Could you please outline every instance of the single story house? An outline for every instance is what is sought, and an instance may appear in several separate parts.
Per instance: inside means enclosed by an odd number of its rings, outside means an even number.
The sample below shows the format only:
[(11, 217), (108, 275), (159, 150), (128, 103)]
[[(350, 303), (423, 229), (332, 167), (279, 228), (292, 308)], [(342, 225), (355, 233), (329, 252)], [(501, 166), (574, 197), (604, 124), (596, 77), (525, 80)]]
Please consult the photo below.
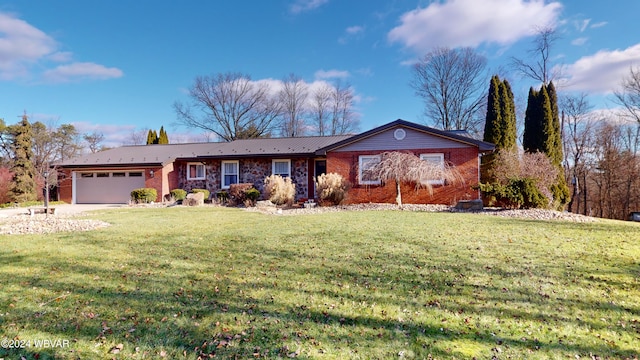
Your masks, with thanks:
[(359, 134), (321, 137), (267, 138), (240, 140), (229, 142), (127, 146), (84, 155), (56, 164), (59, 174), (59, 199), (72, 204), (89, 203), (128, 203), (131, 190), (143, 187), (155, 188), (158, 193), (157, 202), (169, 195), (170, 190), (178, 188), (188, 191), (195, 188), (207, 189), (213, 194), (235, 183), (253, 183), (256, 188), (262, 191), (264, 178), (272, 173), (290, 177), (296, 185), (297, 199), (315, 198), (314, 177), (323, 173), (337, 172), (351, 183), (347, 203), (380, 202), (395, 202), (395, 185), (364, 177), (361, 170), (376, 161), (381, 153), (387, 151), (403, 151), (413, 153), (427, 161), (447, 163), (458, 170), (464, 181), (456, 184), (439, 183), (437, 179), (429, 179), (434, 186), (433, 193), (414, 187), (403, 193), (403, 202), (452, 204), (461, 199), (480, 199), (480, 193), (472, 187), (479, 182), (480, 154), (493, 151), (495, 145), (474, 139), (456, 131), (444, 131), (401, 120), (397, 120)]

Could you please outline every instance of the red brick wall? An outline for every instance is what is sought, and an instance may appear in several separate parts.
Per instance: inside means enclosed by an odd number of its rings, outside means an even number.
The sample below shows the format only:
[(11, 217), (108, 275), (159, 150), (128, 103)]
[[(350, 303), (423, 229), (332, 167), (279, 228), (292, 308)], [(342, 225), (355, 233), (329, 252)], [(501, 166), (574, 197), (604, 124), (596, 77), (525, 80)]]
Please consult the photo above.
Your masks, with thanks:
[[(417, 155), (428, 153), (444, 153), (445, 161), (452, 166), (459, 172), (463, 179), (462, 183), (439, 186), (434, 186), (432, 195), (427, 189), (421, 188), (416, 189), (414, 184), (402, 184), (401, 189), (403, 203), (428, 204), (455, 204), (458, 200), (479, 199), (477, 190), (473, 190), (472, 186), (478, 184), (478, 150), (474, 147), (467, 148), (445, 149), (417, 149), (407, 150)], [(396, 203), (396, 185), (393, 181), (380, 185), (358, 185), (358, 160), (360, 155), (375, 155), (381, 152), (332, 152), (327, 155), (327, 172), (339, 173), (352, 184), (346, 202), (349, 203)]]
[(58, 174), (58, 190), (59, 200), (69, 204), (73, 203), (72, 202), (72, 175), (70, 170), (60, 170)]
[[(145, 188), (152, 188), (156, 189), (157, 193), (156, 202), (162, 201), (163, 195), (163, 179), (167, 176), (163, 174), (163, 168), (159, 167), (153, 168), (145, 169), (144, 173), (145, 179)], [(151, 175), (151, 171), (153, 171), (153, 178)]]

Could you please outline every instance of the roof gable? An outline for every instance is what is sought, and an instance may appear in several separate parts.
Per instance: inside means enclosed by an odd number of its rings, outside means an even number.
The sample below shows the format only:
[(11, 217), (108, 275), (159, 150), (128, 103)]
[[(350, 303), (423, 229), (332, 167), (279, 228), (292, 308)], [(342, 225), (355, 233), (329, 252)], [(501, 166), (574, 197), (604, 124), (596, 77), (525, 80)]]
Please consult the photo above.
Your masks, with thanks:
[[(321, 149), (316, 152), (317, 155), (323, 155), (330, 151), (376, 150), (396, 150), (422, 148), (456, 148), (473, 146), (478, 148), (480, 152), (486, 152), (495, 150), (495, 145), (462, 135), (457, 131), (446, 131), (440, 130), (399, 119), (395, 121), (370, 130), (333, 144)], [(395, 129), (401, 129), (405, 130), (404, 138), (398, 140), (394, 135)]]

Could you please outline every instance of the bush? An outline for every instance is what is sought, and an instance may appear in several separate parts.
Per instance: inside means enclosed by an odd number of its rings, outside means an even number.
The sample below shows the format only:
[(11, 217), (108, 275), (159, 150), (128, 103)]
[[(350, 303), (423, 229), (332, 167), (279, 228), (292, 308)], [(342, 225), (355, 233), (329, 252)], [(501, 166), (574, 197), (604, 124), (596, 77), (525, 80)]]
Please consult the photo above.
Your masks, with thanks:
[(205, 200), (209, 199), (210, 193), (210, 191), (206, 189), (191, 189), (191, 193), (202, 193), (204, 194), (204, 198)]
[(229, 196), (232, 204), (237, 205), (245, 203), (246, 198), (245, 191), (253, 187), (253, 183), (238, 183), (236, 184), (231, 184), (229, 188)]
[(172, 197), (174, 200), (179, 201), (184, 200), (186, 197), (187, 193), (185, 190), (181, 189), (174, 189), (170, 191), (171, 198)]
[(138, 188), (140, 189), (135, 189), (131, 191), (130, 195), (132, 200), (137, 203), (147, 203), (155, 201), (157, 197), (157, 193), (156, 189), (152, 188)]
[(245, 192), (245, 196), (246, 200), (244, 202), (246, 206), (254, 206), (261, 195), (260, 191), (255, 188), (251, 188), (246, 190)]
[(216, 193), (216, 197), (219, 203), (222, 204), (226, 204), (228, 200), (229, 196), (229, 193), (225, 190), (221, 190)]
[(271, 202), (277, 205), (281, 205), (285, 204), (290, 205), (292, 204), (295, 198), (296, 191), (295, 190), (295, 184), (293, 184), (290, 177), (283, 178), (282, 176), (278, 175), (271, 175), (266, 177), (264, 181), (265, 187), (265, 191), (267, 196)]
[(329, 173), (327, 174), (322, 174), (316, 178), (316, 191), (320, 205), (339, 205), (345, 198), (349, 188), (349, 185), (340, 174), (334, 173)]
[(509, 208), (547, 208), (549, 205), (549, 200), (540, 190), (535, 179), (528, 178), (517, 178), (510, 179), (506, 185), (496, 183), (479, 185), (480, 190), (487, 196), (491, 198), (497, 205)]

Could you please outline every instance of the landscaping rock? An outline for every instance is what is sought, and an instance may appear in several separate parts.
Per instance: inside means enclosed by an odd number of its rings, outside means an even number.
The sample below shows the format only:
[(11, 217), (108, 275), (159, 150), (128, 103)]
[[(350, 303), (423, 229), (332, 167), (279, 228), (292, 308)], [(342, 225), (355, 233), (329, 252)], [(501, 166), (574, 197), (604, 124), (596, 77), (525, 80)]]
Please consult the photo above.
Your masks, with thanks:
[(188, 194), (183, 204), (187, 206), (200, 206), (204, 205), (204, 193), (200, 192), (196, 192), (198, 193), (192, 193)]

